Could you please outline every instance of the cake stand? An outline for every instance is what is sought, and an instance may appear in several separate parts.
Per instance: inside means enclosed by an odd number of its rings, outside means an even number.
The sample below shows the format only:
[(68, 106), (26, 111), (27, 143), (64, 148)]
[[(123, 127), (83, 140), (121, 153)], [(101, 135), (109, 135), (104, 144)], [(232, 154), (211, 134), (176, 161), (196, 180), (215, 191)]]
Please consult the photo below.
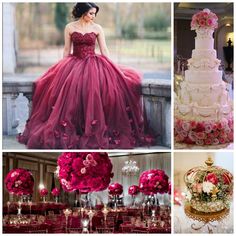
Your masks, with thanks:
[(213, 233), (213, 229), (217, 227), (217, 226), (212, 223), (215, 222), (219, 222), (221, 221), (229, 215), (230, 210), (225, 208), (224, 210), (218, 212), (210, 213), (206, 213), (197, 211), (190, 206), (191, 205), (186, 204), (184, 210), (184, 211), (187, 216), (188, 217), (201, 223), (201, 225), (197, 227), (195, 223), (190, 224), (192, 229), (197, 231), (201, 229), (205, 226), (207, 226), (208, 232), (209, 233)]

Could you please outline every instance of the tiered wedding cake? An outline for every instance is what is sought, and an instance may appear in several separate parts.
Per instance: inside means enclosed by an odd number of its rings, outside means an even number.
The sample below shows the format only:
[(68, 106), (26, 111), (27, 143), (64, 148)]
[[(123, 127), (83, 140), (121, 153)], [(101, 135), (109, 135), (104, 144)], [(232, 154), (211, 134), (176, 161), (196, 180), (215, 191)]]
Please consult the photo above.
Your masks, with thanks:
[(195, 167), (191, 169), (185, 174), (184, 178), (188, 191), (186, 197), (188, 204), (195, 210), (199, 212), (210, 213), (222, 211), (230, 206), (230, 200), (232, 199), (233, 189), (233, 178), (232, 174), (228, 171), (217, 166), (213, 166), (213, 162), (210, 156), (206, 162), (206, 166)]
[(191, 30), (196, 30), (195, 48), (192, 52), (192, 58), (188, 60), (188, 70), (185, 71), (185, 80), (182, 82), (180, 90), (175, 100), (175, 141), (182, 143), (202, 145), (215, 145), (233, 142), (233, 105), (226, 90), (226, 84), (222, 80), (222, 71), (219, 71), (220, 60), (217, 59), (216, 54), (216, 50), (214, 50), (214, 44), (213, 31), (218, 27), (217, 16), (208, 9), (204, 9), (193, 16), (191, 24)]

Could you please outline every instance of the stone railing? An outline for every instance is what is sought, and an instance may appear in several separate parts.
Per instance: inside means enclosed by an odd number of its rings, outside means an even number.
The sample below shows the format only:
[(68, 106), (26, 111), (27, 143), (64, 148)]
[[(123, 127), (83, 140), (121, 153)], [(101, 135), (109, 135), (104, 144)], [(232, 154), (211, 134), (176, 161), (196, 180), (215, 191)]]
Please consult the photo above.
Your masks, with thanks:
[[(171, 84), (170, 80), (152, 79), (154, 80), (145, 79), (142, 85), (142, 90), (146, 112), (147, 119), (151, 128), (156, 136), (156, 144), (163, 146), (170, 147), (171, 143)], [(16, 106), (16, 100), (20, 93), (28, 99), (28, 108), (29, 114), (31, 110), (32, 92), (32, 85), (33, 81), (38, 77), (36, 76), (25, 76), (22, 78), (16, 76), (18, 75), (13, 75), (11, 76), (4, 76), (3, 83), (3, 135), (16, 135), (18, 132), (17, 128), (19, 125), (19, 120), (17, 117), (17, 108), (18, 110), (22, 109)]]

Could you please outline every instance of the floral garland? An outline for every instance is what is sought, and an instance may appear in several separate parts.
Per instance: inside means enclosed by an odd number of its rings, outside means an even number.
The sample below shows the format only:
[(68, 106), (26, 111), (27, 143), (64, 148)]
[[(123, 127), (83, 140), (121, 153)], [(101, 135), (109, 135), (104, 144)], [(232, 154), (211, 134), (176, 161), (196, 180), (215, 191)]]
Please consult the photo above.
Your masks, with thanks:
[(191, 23), (191, 30), (196, 30), (200, 28), (208, 28), (213, 30), (217, 28), (218, 26), (218, 22), (217, 24), (218, 18), (215, 13), (212, 12), (208, 9), (204, 9), (204, 10), (197, 13), (193, 15)]
[(111, 178), (113, 177), (112, 168), (112, 164), (109, 158), (107, 153), (83, 152), (76, 153), (64, 153), (59, 157), (58, 162), (58, 172), (60, 182), (64, 190), (69, 192), (77, 190), (84, 193), (100, 191), (104, 190), (109, 186)]
[(133, 186), (130, 186), (128, 190), (128, 194), (133, 196), (137, 195), (140, 191), (140, 190), (139, 186), (135, 185), (131, 185)]
[(163, 170), (155, 169), (151, 170), (148, 170), (143, 172), (140, 177), (139, 181), (139, 185), (140, 191), (146, 195), (153, 195), (157, 193), (162, 193), (160, 194), (167, 193), (169, 189), (168, 179), (170, 178), (165, 174), (165, 173)]
[(115, 195), (121, 195), (123, 192), (123, 186), (121, 184), (117, 183), (113, 183), (109, 185), (108, 190), (109, 194), (114, 196)]
[(19, 169), (12, 169), (7, 175), (4, 182), (7, 190), (9, 193), (17, 195), (29, 195), (33, 193), (34, 181), (33, 177), (31, 172), (27, 170), (22, 168), (17, 168)]
[(233, 141), (233, 120), (232, 118), (227, 120), (225, 118), (218, 122), (212, 121), (200, 121), (200, 122), (188, 120), (184, 120), (176, 118), (175, 120), (174, 129), (175, 141), (177, 142), (190, 144), (203, 145), (215, 145), (229, 143)]

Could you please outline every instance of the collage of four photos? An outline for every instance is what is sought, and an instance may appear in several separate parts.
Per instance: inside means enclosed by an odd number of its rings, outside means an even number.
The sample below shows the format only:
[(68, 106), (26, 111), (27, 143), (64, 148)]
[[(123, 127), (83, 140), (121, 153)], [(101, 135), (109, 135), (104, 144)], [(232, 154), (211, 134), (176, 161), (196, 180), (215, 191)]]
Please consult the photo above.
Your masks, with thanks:
[(35, 234), (47, 233), (52, 234), (83, 233), (100, 234), (168, 234), (207, 233), (234, 234), (234, 228), (234, 92), (234, 2), (146, 2), (2, 2), (2, 230), (4, 234)]

